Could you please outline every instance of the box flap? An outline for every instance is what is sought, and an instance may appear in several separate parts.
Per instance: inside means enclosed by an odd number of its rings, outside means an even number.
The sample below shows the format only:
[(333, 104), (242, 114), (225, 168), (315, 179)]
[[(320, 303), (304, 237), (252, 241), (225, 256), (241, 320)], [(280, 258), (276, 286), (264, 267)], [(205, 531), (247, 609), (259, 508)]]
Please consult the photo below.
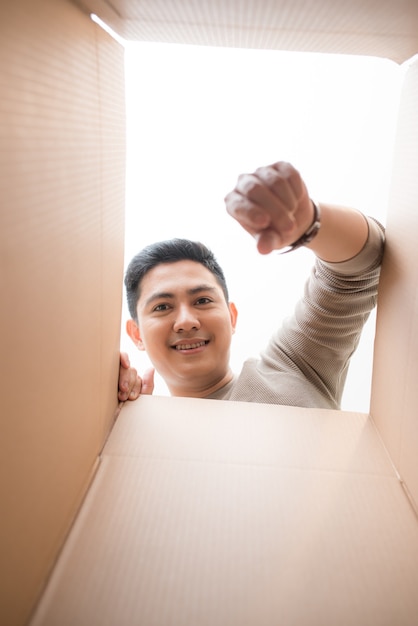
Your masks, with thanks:
[(418, 361), (418, 209), (418, 56), (405, 66), (404, 86), (402, 91), (387, 223), (387, 241), (380, 282), (377, 316), (377, 325), (373, 369), (371, 412), (390, 454), (418, 509), (418, 388), (417, 383)]
[(146, 397), (124, 408), (107, 444), (100, 469), (31, 626), (95, 626), (144, 624), (228, 626), (294, 624), (310, 626), (328, 624), (373, 626), (380, 624), (414, 625), (418, 611), (418, 523), (371, 421), (359, 414), (207, 400)]
[(124, 162), (125, 156), (123, 66), (123, 49), (72, 2), (51, 0), (1, 2), (0, 35), (0, 101), (1, 151), (0, 183), (2, 203), (0, 216), (1, 284), (2, 409), (1, 414), (0, 492), (2, 506), (0, 544), (0, 623), (10, 626), (25, 624), (37, 600), (91, 478), (117, 407), (116, 389), (118, 372), (123, 263)]
[(209, 0), (158, 0), (113, 0), (111, 4), (105, 0), (80, 0), (91, 12), (96, 14), (121, 36), (128, 40), (153, 41), (214, 46), (254, 48), (378, 56), (389, 58), (401, 63), (418, 52), (418, 3), (414, 0), (404, 0), (400, 3), (393, 0), (382, 2), (378, 0), (316, 0), (249, 0), (243, 3), (238, 0), (224, 0), (220, 3)]

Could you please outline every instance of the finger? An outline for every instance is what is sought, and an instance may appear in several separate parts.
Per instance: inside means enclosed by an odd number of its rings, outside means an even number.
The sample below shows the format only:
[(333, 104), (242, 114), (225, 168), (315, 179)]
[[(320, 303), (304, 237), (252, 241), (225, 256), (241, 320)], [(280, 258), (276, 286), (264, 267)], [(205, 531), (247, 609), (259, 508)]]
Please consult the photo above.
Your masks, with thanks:
[[(268, 167), (257, 170), (260, 175), (244, 175), (239, 178), (234, 193), (228, 199), (227, 210), (246, 229), (254, 234), (268, 227), (274, 226), (278, 233), (291, 230), (294, 225), (293, 213), (296, 209), (297, 205), (292, 189), (274, 168)], [(272, 185), (273, 189), (268, 185)]]
[(254, 235), (261, 230), (269, 226), (271, 219), (269, 214), (262, 208), (240, 193), (234, 190), (228, 194), (225, 198), (226, 209), (230, 216), (238, 221), (241, 226), (251, 234)]
[(290, 213), (295, 209), (295, 200), (291, 188), (277, 170), (271, 167), (265, 167), (257, 170), (255, 174), (243, 175), (239, 177), (236, 187), (236, 191), (248, 199), (258, 207), (271, 216), (278, 215)]
[[(121, 402), (127, 400), (133, 390), (138, 386), (137, 379), (138, 378), (137, 371), (133, 368), (123, 369), (121, 366), (119, 373), (119, 382), (118, 386), (119, 390), (118, 397)], [(138, 396), (140, 391), (140, 383), (139, 385)]]
[(277, 250), (287, 245), (286, 241), (273, 229), (266, 229), (260, 233), (255, 236), (257, 243), (257, 248), (259, 253), (264, 255), (270, 253), (275, 250)]
[(120, 355), (120, 365), (125, 369), (129, 369), (130, 365), (130, 362), (128, 354), (125, 352), (121, 352)]
[[(252, 211), (254, 207), (249, 201), (235, 192), (231, 192), (227, 197), (227, 209), (231, 216), (235, 218), (246, 231), (256, 239), (258, 251), (262, 254), (267, 254), (272, 251), (288, 245), (297, 238), (295, 234), (295, 228), (296, 224), (292, 220), (292, 227), (284, 229), (277, 225), (277, 219), (271, 219), (269, 215), (263, 220), (256, 218), (256, 220), (252, 219)], [(257, 207), (253, 210), (258, 211)], [(263, 224), (267, 224), (266, 228)]]
[(306, 191), (306, 187), (304, 182), (300, 173), (292, 164), (285, 162), (275, 162), (271, 167), (278, 172), (285, 178), (288, 184), (292, 189), (294, 196), (297, 200), (300, 200)]
[(147, 370), (144, 373), (142, 380), (142, 385), (141, 394), (144, 395), (150, 395), (153, 393), (154, 389), (154, 379), (155, 369), (151, 368)]
[(119, 381), (118, 386), (120, 391), (123, 392), (128, 392), (129, 390), (130, 374), (129, 369), (125, 369), (121, 366), (119, 373)]
[(297, 174), (293, 167), (286, 163), (278, 163), (279, 167), (271, 166), (261, 167), (256, 170), (255, 174), (260, 180), (270, 191), (275, 200), (274, 208), (279, 207), (281, 211), (293, 214), (296, 212), (298, 205), (298, 195), (295, 191), (297, 182), (293, 181), (294, 174)]
[[(265, 254), (268, 250), (277, 249), (281, 240), (281, 247), (289, 245), (301, 235), (311, 223), (312, 207), (306, 186), (299, 172), (288, 162), (278, 162), (270, 166), (258, 168), (256, 174), (271, 190), (278, 199), (277, 210), (273, 213), (269, 231), (275, 231), (279, 237), (275, 236), (273, 232), (261, 232), (257, 238), (259, 251)], [(290, 212), (293, 222), (291, 226), (283, 222), (283, 214), (279, 211), (280, 201), (284, 212)]]
[(228, 213), (237, 220), (244, 229), (256, 239), (258, 251), (262, 254), (267, 254), (272, 251), (288, 245), (297, 239), (296, 233), (297, 225), (296, 221), (292, 215), (285, 223), (283, 220), (284, 212), (277, 208), (274, 212), (272, 216), (266, 211), (259, 207), (237, 192), (233, 191), (225, 198)]
[(128, 400), (132, 401), (137, 399), (141, 394), (142, 393), (143, 381), (140, 376), (136, 374), (136, 370), (135, 372), (135, 377), (130, 388), (130, 390), (127, 399)]

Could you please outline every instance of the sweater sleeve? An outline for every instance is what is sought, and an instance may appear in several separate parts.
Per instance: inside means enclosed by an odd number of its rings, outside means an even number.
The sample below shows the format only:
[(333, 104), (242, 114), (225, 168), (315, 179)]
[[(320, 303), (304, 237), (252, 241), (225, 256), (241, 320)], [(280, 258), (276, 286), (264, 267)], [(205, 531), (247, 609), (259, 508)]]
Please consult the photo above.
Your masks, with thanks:
[(362, 250), (352, 259), (339, 263), (328, 263), (317, 259), (305, 286), (304, 295), (297, 304), (294, 313), (277, 332), (261, 357), (261, 367), (281, 371), (292, 371), (294, 375), (299, 376), (309, 385), (315, 387), (331, 406), (339, 409), (350, 358), (358, 344), (363, 327), (377, 301), (377, 293), (384, 242), (384, 231), (382, 226), (373, 219), (368, 218), (369, 234), (368, 239)]

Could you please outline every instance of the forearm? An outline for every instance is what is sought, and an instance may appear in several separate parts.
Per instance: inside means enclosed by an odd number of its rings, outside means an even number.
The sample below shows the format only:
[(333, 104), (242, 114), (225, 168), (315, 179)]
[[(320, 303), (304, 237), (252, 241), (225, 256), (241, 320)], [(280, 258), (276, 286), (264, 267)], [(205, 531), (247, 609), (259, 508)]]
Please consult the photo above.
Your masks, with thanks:
[(325, 261), (338, 263), (349, 259), (357, 255), (363, 248), (368, 238), (368, 226), (367, 221), (364, 215), (355, 209), (320, 203), (321, 217), (321, 226), (316, 236), (306, 247), (310, 249), (321, 259)]

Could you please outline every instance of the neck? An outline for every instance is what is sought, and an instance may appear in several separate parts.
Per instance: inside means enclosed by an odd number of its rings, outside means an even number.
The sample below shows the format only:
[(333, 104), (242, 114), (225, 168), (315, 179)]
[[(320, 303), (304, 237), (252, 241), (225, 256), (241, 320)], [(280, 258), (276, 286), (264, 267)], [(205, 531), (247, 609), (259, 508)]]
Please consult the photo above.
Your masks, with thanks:
[(187, 397), (204, 398), (214, 393), (223, 387), (231, 381), (233, 377), (232, 371), (229, 368), (227, 372), (223, 377), (216, 381), (212, 381), (210, 385), (196, 385), (195, 387), (185, 386), (168, 386), (171, 396), (182, 397)]

